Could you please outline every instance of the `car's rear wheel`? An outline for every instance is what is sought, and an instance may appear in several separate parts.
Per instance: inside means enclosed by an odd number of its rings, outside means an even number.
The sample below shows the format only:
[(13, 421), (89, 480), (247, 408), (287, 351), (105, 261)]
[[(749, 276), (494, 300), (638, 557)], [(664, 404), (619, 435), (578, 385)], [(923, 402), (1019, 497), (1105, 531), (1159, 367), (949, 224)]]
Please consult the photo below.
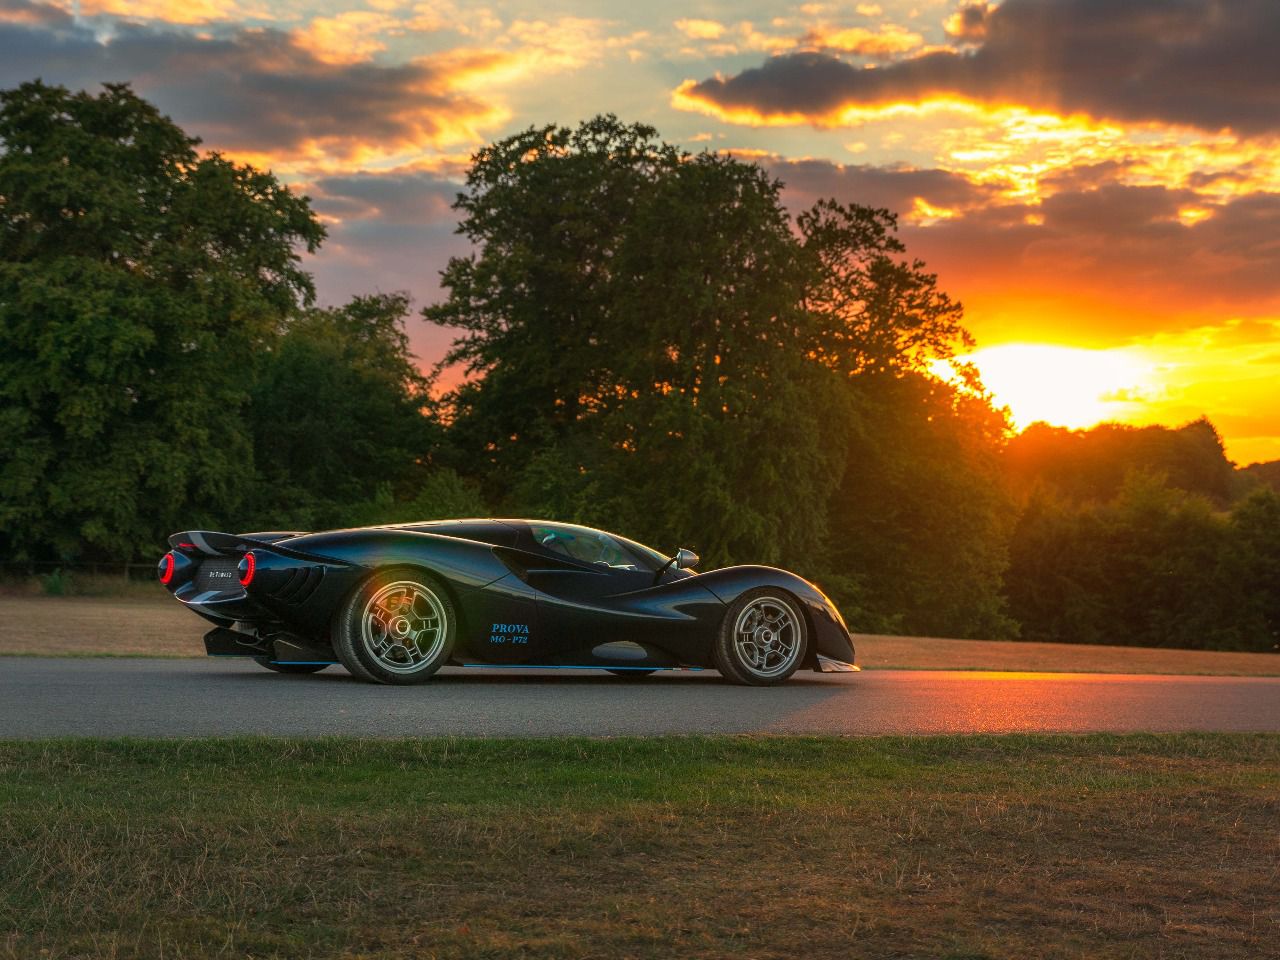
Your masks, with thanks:
[(793, 674), (804, 659), (807, 649), (807, 624), (798, 603), (786, 591), (764, 588), (746, 592), (729, 607), (722, 622), (713, 651), (715, 664), (723, 676), (737, 683), (752, 685), (770, 685), (783, 682)]
[(428, 573), (412, 568), (398, 568), (377, 573), (347, 599), (334, 622), (332, 641), (339, 660), (356, 677), (369, 681), (392, 684), (420, 683), (430, 678), (451, 656), (457, 632), (457, 623), (453, 606), (446, 592)]
[(324, 663), (280, 663), (272, 662), (268, 657), (254, 657), (255, 662), (271, 671), (284, 674), (312, 674), (325, 669), (330, 664)]

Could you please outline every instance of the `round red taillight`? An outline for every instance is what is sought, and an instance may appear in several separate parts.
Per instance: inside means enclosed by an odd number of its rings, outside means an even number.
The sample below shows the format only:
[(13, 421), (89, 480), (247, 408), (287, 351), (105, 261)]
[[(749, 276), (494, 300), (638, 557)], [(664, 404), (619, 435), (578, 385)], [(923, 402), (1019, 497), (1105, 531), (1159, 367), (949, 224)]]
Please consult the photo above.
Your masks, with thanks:
[(171, 552), (164, 555), (161, 560), (158, 567), (158, 574), (160, 582), (165, 585), (169, 584), (173, 578), (175, 567), (175, 558)]
[(239, 584), (243, 587), (249, 586), (253, 579), (256, 571), (256, 559), (253, 553), (250, 552), (245, 554), (238, 566), (238, 571), (240, 574)]

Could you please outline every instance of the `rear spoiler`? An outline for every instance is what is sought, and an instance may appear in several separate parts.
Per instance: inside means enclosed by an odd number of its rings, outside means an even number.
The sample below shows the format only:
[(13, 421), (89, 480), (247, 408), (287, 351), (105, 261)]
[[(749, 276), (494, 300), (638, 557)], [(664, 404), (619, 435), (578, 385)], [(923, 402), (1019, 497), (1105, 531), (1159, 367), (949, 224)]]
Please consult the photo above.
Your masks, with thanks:
[(304, 559), (314, 559), (309, 555), (276, 545), (280, 541), (305, 534), (293, 532), (269, 532), (240, 535), (214, 531), (191, 530), (174, 534), (168, 538), (168, 545), (173, 549), (194, 550), (208, 556), (241, 555), (252, 549), (266, 549), (279, 554)]

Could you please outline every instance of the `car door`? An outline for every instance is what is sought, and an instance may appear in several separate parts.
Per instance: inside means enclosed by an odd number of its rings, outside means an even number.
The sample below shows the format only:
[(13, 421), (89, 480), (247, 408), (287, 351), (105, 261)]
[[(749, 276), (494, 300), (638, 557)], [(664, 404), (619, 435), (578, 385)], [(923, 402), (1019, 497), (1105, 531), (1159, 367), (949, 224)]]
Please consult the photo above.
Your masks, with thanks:
[(655, 572), (644, 559), (616, 539), (600, 531), (568, 525), (534, 523), (528, 528), (534, 544), (545, 558), (545, 564), (530, 566), (525, 575), (525, 581), (537, 591), (539, 620), (553, 654), (564, 655), (627, 632), (628, 622), (634, 618), (619, 609), (618, 597), (653, 586)]

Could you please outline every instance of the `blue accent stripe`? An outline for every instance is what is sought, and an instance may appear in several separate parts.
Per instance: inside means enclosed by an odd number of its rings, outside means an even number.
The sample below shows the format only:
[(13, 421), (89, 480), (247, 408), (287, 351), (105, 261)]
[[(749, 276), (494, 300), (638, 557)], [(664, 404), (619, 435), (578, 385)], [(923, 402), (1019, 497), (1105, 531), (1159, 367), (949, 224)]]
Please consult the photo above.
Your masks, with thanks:
[(655, 671), (663, 670), (676, 671), (701, 671), (708, 668), (683, 667), (641, 666), (585, 665), (559, 665), (513, 664), (463, 663), (459, 666), (470, 668), (499, 669), (592, 670), (622, 670)]

